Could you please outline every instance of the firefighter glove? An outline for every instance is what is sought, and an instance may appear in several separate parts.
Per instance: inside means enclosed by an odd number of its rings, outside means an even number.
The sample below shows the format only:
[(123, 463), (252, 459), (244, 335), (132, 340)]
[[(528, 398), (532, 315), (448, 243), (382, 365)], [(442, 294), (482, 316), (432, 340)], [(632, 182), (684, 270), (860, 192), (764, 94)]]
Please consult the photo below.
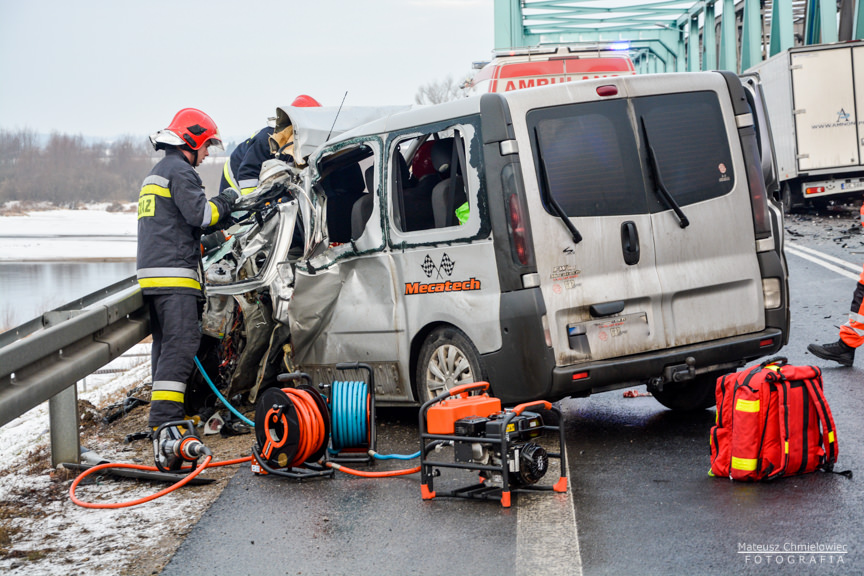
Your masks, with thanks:
[(240, 195), (236, 189), (230, 187), (225, 189), (219, 193), (218, 197), (226, 201), (229, 206), (233, 206), (236, 201)]

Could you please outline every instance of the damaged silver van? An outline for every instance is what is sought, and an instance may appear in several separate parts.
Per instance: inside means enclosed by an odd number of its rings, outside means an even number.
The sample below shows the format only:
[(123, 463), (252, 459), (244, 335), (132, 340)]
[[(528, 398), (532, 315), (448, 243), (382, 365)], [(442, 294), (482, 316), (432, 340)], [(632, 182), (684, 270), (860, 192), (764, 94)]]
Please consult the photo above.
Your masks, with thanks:
[[(353, 379), (336, 364), (359, 361), (374, 367), (377, 403), (393, 405), (416, 405), (457, 384), (484, 380), (504, 403), (577, 396), (644, 383), (664, 406), (684, 410), (712, 405), (715, 378), (759, 357), (777, 352), (788, 340), (789, 313), (787, 273), (782, 252), (782, 210), (766, 193), (753, 116), (739, 78), (729, 73), (709, 72), (608, 78), (482, 96), (389, 114), (332, 138), (312, 152), (295, 142), (292, 157), (265, 164), (259, 189), (237, 207), (248, 215), (233, 237), (206, 258), (207, 301), (201, 357), (218, 384), (232, 393), (248, 393), (250, 402), (280, 371), (302, 369), (317, 382)], [(279, 108), (276, 133), (292, 125), (295, 139), (303, 137), (309, 109)]]

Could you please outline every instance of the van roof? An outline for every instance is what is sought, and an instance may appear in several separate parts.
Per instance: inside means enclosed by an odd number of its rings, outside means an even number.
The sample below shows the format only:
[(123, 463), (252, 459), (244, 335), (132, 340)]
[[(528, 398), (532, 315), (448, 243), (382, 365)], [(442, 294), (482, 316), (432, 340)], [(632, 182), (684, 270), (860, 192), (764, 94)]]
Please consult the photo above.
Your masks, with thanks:
[[(389, 114), (345, 132), (327, 142), (328, 145), (358, 137), (391, 132), (407, 129), (417, 126), (435, 123), (479, 113), (481, 99), (485, 96), (502, 98), (512, 103), (518, 103), (523, 107), (530, 107), (533, 101), (541, 105), (548, 95), (566, 95), (575, 89), (593, 89), (597, 86), (614, 84), (618, 86), (623, 94), (631, 91), (626, 88), (631, 85), (668, 87), (672, 91), (686, 91), (690, 89), (704, 89), (713, 82), (707, 79), (711, 77), (714, 83), (721, 77), (715, 72), (686, 72), (676, 73), (641, 75), (632, 75), (584, 80), (577, 82), (536, 87), (496, 94), (484, 93), (440, 104), (414, 106), (409, 109)], [(700, 77), (704, 80), (695, 80)]]

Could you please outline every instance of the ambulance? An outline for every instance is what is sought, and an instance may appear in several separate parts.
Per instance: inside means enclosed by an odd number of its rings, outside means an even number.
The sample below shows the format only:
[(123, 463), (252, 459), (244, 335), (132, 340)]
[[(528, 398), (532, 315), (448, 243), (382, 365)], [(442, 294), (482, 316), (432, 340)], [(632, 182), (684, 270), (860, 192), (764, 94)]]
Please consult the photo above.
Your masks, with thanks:
[(492, 62), (475, 64), (481, 67), (471, 83), (476, 93), (489, 92), (509, 92), (515, 90), (557, 84), (574, 81), (632, 75), (636, 73), (633, 63), (627, 54), (628, 44), (610, 44), (604, 47), (564, 46), (525, 48), (496, 52)]

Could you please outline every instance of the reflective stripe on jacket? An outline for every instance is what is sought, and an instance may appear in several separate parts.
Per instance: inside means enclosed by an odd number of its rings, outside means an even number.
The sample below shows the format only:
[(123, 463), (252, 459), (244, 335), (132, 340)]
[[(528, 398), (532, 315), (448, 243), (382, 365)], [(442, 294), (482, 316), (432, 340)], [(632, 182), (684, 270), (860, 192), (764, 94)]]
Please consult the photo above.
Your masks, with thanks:
[(232, 187), (238, 190), (241, 195), (246, 195), (254, 191), (259, 183), (259, 176), (262, 164), (273, 157), (269, 147), (269, 138), (273, 133), (273, 128), (265, 127), (237, 146), (224, 166), (222, 179), (220, 185), (220, 192), (226, 188)]
[(187, 162), (182, 152), (176, 149), (167, 149), (165, 157), (157, 163), (144, 181), (139, 195), (137, 264), (139, 284), (145, 293), (199, 293), (201, 288), (198, 272), (200, 257), (200, 238), (203, 227), (212, 226), (230, 213), (230, 207), (226, 201), (220, 198), (207, 199), (200, 177), (193, 167)]

